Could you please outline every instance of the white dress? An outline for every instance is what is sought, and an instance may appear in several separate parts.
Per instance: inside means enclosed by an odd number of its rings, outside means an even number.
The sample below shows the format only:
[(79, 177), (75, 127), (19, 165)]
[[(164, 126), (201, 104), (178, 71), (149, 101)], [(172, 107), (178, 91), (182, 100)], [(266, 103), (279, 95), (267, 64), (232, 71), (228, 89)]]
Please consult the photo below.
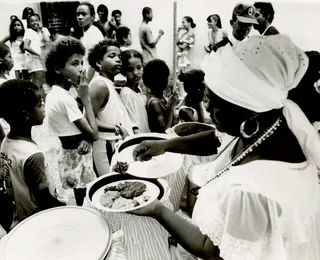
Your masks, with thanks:
[[(220, 256), (225, 260), (320, 260), (320, 192), (317, 175), (316, 167), (307, 161), (302, 163), (287, 163), (265, 160), (260, 160), (233, 167), (227, 172), (207, 185), (200, 189), (192, 218), (193, 223), (199, 227), (202, 233), (207, 235), (220, 250)], [(222, 168), (229, 161), (229, 155), (233, 145), (230, 145), (226, 150), (216, 161), (215, 166), (209, 174), (208, 179), (212, 178), (218, 170)]]

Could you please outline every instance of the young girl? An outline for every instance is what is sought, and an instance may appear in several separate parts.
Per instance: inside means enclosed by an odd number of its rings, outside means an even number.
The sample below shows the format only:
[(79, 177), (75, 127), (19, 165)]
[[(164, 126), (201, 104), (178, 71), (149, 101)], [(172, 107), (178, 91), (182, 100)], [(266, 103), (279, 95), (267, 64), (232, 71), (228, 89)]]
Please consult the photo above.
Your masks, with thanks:
[(27, 68), (26, 70), (25, 57), (25, 53), (23, 49), (23, 39), (25, 32), (24, 26), (23, 25), (21, 21), (17, 17), (16, 19), (12, 19), (10, 24), (9, 31), (9, 35), (0, 42), (4, 43), (9, 40), (11, 44), (12, 55), (14, 62), (15, 77), (18, 79), (27, 79), (29, 78)]
[(201, 70), (197, 70), (193, 69), (188, 72), (184, 75), (179, 78), (184, 84), (184, 89), (187, 94), (182, 104), (179, 109), (179, 118), (181, 122), (199, 122), (204, 123), (204, 113), (202, 103), (204, 96), (205, 85), (204, 80), (204, 72)]
[[(9, 79), (9, 77), (6, 73), (12, 69), (14, 65), (9, 47), (5, 44), (4, 43), (0, 43), (0, 85)], [(4, 139), (5, 135), (9, 133), (10, 129), (10, 125), (2, 118), (0, 118), (0, 144), (3, 139)]]
[(165, 130), (172, 127), (174, 116), (174, 107), (179, 103), (179, 97), (177, 92), (173, 93), (168, 99), (168, 102), (163, 96), (163, 92), (166, 88), (168, 84), (168, 79), (170, 72), (168, 67), (166, 63), (159, 59), (153, 59), (146, 64), (142, 78), (145, 85), (149, 88), (151, 92), (147, 101), (147, 109), (149, 126), (151, 132), (165, 133)]
[(90, 95), (92, 102), (93, 109), (99, 129), (99, 135), (100, 139), (93, 144), (93, 153), (94, 163), (98, 175), (108, 174), (112, 155), (114, 154), (114, 146), (117, 141), (125, 136), (133, 134), (133, 128), (131, 124), (129, 116), (125, 107), (121, 101), (119, 94), (116, 92), (113, 81), (115, 76), (120, 73), (122, 63), (120, 57), (121, 52), (118, 44), (113, 40), (106, 40), (98, 43), (89, 53), (89, 64), (96, 69), (99, 74), (98, 76), (94, 77), (90, 83)]
[(0, 92), (0, 106), (1, 116), (10, 124), (11, 128), (9, 133), (2, 143), (1, 148), (1, 156), (0, 160), (3, 170), (0, 175), (1, 179), (9, 194), (15, 202), (17, 220), (21, 221), (38, 211), (65, 204), (59, 201), (53, 195), (55, 191), (49, 190), (49, 184), (47, 179), (44, 155), (31, 137), (31, 130), (33, 126), (42, 124), (44, 117), (44, 102), (38, 87), (34, 84), (28, 81), (18, 79), (16, 80), (9, 80), (1, 85)]
[[(46, 65), (47, 70), (46, 75), (47, 82), (53, 87), (46, 98), (46, 114), (48, 118), (48, 125), (50, 130), (59, 137), (63, 148), (61, 156), (59, 160), (59, 171), (62, 183), (64, 189), (73, 188), (78, 206), (82, 204), (85, 193), (85, 186), (96, 177), (93, 170), (91, 147), (91, 143), (98, 139), (98, 131), (89, 95), (88, 86), (83, 68), (83, 58), (85, 51), (80, 41), (70, 37), (64, 37), (54, 46), (47, 56)], [(77, 105), (76, 100), (68, 93), (72, 85), (78, 93), (86, 112), (86, 117), (84, 117)]]
[(28, 28), (24, 36), (24, 50), (28, 52), (26, 52), (26, 64), (29, 74), (30, 72), (31, 81), (37, 85), (41, 89), (44, 95), (43, 85), (42, 87), (45, 72), (44, 67), (44, 60), (46, 49), (47, 44), (51, 42), (50, 38), (50, 34), (47, 28), (41, 27), (39, 15), (33, 14), (28, 17), (27, 20), (28, 24)]
[(180, 71), (185, 72), (186, 68), (190, 65), (190, 61), (187, 57), (187, 55), (189, 51), (193, 46), (195, 41), (195, 36), (193, 30), (196, 26), (196, 25), (193, 21), (193, 19), (189, 16), (185, 16), (182, 20), (182, 27), (179, 28), (178, 35), (178, 39), (177, 46), (178, 48), (177, 52), (178, 71)]
[(139, 86), (142, 77), (143, 71), (143, 59), (141, 53), (135, 50), (127, 50), (121, 53), (122, 67), (122, 74), (126, 76), (127, 80), (126, 86), (121, 89), (120, 93), (120, 97), (128, 112), (132, 125), (137, 125), (137, 128), (134, 129), (134, 133), (145, 133), (150, 132), (148, 122), (148, 117), (146, 109), (146, 97), (142, 93), (142, 91)]
[(218, 14), (214, 14), (207, 17), (207, 22), (209, 31), (208, 32), (208, 39), (209, 45), (204, 47), (205, 51), (209, 53), (210, 53), (213, 48), (214, 45), (222, 40), (223, 40), (223, 38), (227, 37), (227, 32), (222, 29), (222, 26), (220, 17)]

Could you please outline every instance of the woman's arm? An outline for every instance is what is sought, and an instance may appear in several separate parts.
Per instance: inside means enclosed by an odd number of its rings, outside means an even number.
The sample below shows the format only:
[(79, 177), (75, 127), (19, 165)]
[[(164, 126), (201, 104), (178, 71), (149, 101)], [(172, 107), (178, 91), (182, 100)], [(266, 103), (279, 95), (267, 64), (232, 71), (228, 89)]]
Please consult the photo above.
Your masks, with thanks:
[(202, 234), (198, 227), (189, 222), (178, 215), (166, 207), (160, 202), (157, 200), (144, 208), (135, 211), (134, 213), (140, 215), (148, 215), (156, 219), (176, 240), (179, 244), (189, 252), (203, 259), (219, 259), (219, 248), (215, 246), (211, 240), (207, 236)]
[(143, 161), (148, 160), (155, 156), (168, 152), (187, 154), (202, 156), (205, 156), (217, 154), (217, 149), (220, 145), (219, 141), (215, 134), (215, 130), (207, 131), (183, 137), (174, 138), (166, 140), (154, 141), (144, 141), (134, 149), (133, 154), (134, 159)]
[(35, 51), (30, 47), (31, 41), (29, 39), (25, 39), (24, 41), (24, 45), (23, 49), (26, 51), (28, 51), (30, 53), (39, 57), (41, 57), (41, 55)]

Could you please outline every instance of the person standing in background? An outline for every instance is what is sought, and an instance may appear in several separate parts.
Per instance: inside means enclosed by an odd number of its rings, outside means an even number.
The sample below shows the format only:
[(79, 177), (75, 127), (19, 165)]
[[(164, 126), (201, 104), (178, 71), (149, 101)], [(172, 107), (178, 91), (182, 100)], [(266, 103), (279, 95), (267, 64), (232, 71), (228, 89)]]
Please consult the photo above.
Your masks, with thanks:
[(153, 18), (153, 12), (151, 8), (149, 7), (144, 7), (142, 11), (143, 20), (139, 28), (139, 38), (142, 50), (143, 59), (145, 64), (149, 61), (155, 58), (157, 58), (157, 53), (156, 46), (158, 42), (164, 33), (163, 30), (159, 30), (159, 33), (155, 40), (153, 38), (151, 29), (148, 24)]
[(266, 35), (264, 36), (279, 34), (279, 32), (273, 25), (272, 27), (272, 22), (274, 18), (275, 13), (271, 2), (256, 2), (255, 1), (254, 6), (256, 9), (255, 18), (256, 16), (257, 22), (260, 24), (254, 24), (254, 29), (258, 31), (262, 35)]
[(86, 70), (88, 82), (90, 82), (94, 75), (95, 71), (89, 64), (88, 59), (88, 53), (91, 48), (100, 41), (102, 41), (104, 38), (102, 34), (99, 29), (95, 26), (92, 26), (95, 18), (95, 12), (94, 7), (91, 3), (83, 2), (85, 3), (80, 3), (76, 11), (76, 15), (79, 26), (81, 27), (83, 31), (83, 35), (80, 39), (81, 42), (85, 48), (85, 55), (83, 60), (84, 64), (84, 69)]
[(116, 33), (117, 29), (123, 25), (121, 22), (122, 16), (122, 12), (119, 10), (113, 10), (111, 15), (112, 17), (109, 23), (108, 24), (106, 31), (106, 38), (107, 38), (111, 39), (116, 40)]
[(98, 17), (99, 15), (99, 19), (98, 21), (94, 21), (93, 24), (94, 25), (100, 30), (104, 37), (105, 36), (106, 36), (108, 25), (108, 9), (105, 5), (101, 4), (100, 4), (97, 9)]
[(219, 15), (217, 14), (213, 14), (207, 17), (208, 30), (209, 28), (208, 35), (208, 46), (204, 46), (205, 51), (209, 53), (210, 53), (214, 45), (222, 40), (228, 36), (227, 32), (224, 30), (222, 28), (221, 20)]
[(27, 23), (27, 19), (29, 16), (34, 14), (34, 10), (30, 7), (25, 7), (22, 13), (22, 22), (24, 26), (24, 28), (28, 28)]

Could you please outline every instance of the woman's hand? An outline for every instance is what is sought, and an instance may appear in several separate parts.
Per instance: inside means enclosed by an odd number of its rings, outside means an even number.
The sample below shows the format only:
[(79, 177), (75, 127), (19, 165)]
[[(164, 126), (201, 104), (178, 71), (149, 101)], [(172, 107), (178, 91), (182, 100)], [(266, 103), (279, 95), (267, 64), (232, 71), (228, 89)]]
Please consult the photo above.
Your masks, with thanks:
[(78, 153), (81, 155), (83, 155), (89, 153), (91, 150), (91, 143), (85, 140), (82, 140), (79, 145), (77, 149), (78, 149)]
[(161, 202), (157, 199), (156, 200), (149, 204), (141, 208), (131, 211), (130, 213), (141, 216), (148, 216), (152, 217), (156, 215), (159, 210), (161, 206), (163, 206)]
[(133, 155), (134, 160), (141, 161), (147, 161), (151, 159), (152, 157), (160, 155), (165, 153), (165, 148), (164, 141), (145, 141), (143, 142), (134, 148)]

